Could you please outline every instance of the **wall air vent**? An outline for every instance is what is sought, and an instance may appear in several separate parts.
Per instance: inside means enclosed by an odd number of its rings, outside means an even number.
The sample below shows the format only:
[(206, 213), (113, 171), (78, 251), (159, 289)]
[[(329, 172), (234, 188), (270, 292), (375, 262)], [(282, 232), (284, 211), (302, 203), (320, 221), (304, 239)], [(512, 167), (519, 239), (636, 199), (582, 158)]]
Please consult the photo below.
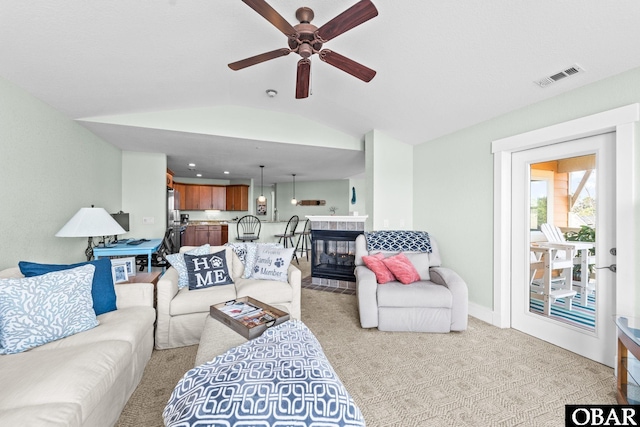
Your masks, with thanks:
[(543, 88), (548, 86), (558, 81), (571, 76), (584, 72), (584, 71), (579, 65), (575, 64), (574, 65), (566, 69), (549, 76), (543, 78), (534, 82), (538, 85)]

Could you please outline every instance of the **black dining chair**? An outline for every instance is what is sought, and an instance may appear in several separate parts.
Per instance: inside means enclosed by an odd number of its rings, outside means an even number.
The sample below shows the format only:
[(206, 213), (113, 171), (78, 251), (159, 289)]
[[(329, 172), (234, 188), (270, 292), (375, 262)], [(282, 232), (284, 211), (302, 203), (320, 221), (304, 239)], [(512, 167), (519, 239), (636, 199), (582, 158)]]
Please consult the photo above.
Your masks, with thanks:
[[(299, 221), (299, 217), (297, 215), (293, 215), (287, 223), (284, 233), (280, 234), (277, 234), (274, 236), (279, 238), (278, 243), (282, 243), (285, 248), (290, 246), (295, 248), (294, 241), (295, 232)], [(299, 265), (299, 261), (295, 250), (294, 249), (293, 257)]]
[(237, 226), (237, 235), (236, 240), (247, 242), (247, 241), (252, 242), (259, 239), (261, 228), (261, 224), (260, 219), (255, 216), (251, 215), (245, 215), (238, 221)]
[(303, 251), (306, 256), (306, 260), (309, 261), (309, 253), (311, 249), (311, 245), (310, 234), (311, 236), (310, 227), (310, 221), (311, 220), (307, 219), (302, 230), (294, 233), (299, 236), (296, 245), (296, 253), (299, 249), (302, 255)]

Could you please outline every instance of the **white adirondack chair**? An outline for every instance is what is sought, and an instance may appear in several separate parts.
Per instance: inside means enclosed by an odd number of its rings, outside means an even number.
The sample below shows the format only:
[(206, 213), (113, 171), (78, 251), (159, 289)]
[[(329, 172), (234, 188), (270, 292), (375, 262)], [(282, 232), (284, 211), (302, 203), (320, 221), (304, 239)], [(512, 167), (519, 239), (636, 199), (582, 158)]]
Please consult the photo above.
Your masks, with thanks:
[[(558, 227), (547, 223), (541, 225), (541, 229), (548, 242), (570, 246), (573, 248), (572, 254), (573, 265), (581, 265), (581, 275), (580, 280), (572, 280), (572, 288), (578, 291), (579, 296), (576, 297), (576, 302), (583, 306), (587, 306), (588, 296), (594, 293), (595, 289), (595, 282), (590, 282), (589, 273), (589, 265), (595, 264), (595, 257), (589, 255), (589, 250), (596, 245), (592, 242), (582, 242), (566, 241), (564, 235)], [(557, 256), (564, 258), (568, 258), (568, 254), (558, 253)]]
[[(573, 259), (572, 261), (573, 248), (570, 246), (552, 243), (544, 242), (541, 244), (532, 244), (531, 249), (530, 274), (530, 297), (544, 301), (543, 310), (545, 315), (550, 315), (551, 304), (558, 299), (563, 298), (565, 308), (571, 311), (572, 305), (572, 301), (578, 292), (572, 289), (572, 281)], [(544, 271), (542, 278), (535, 278), (537, 271)], [(553, 270), (560, 270), (559, 275), (554, 277)], [(561, 252), (565, 254), (562, 258), (557, 254)]]

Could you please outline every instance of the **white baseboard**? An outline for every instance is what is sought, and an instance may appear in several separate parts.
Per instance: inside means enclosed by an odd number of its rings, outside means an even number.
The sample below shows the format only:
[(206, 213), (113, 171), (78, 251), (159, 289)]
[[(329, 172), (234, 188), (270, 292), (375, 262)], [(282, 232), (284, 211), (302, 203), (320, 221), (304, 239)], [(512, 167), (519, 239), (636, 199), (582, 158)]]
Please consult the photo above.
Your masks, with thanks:
[(469, 315), (478, 319), (485, 322), (497, 327), (505, 327), (500, 320), (498, 315), (492, 310), (488, 308), (472, 302), (469, 302)]

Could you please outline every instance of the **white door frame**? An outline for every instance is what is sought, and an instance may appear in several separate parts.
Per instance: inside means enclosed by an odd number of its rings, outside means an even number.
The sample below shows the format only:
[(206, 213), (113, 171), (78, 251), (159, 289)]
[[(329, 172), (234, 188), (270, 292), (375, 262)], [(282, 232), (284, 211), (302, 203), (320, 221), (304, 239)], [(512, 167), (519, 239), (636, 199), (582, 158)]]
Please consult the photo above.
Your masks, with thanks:
[(493, 250), (494, 256), (493, 315), (492, 324), (499, 327), (511, 327), (511, 189), (511, 167), (512, 153), (520, 151), (612, 131), (616, 131), (616, 219), (617, 227), (616, 236), (617, 254), (616, 258), (617, 270), (616, 314), (637, 315), (634, 304), (636, 300), (635, 287), (637, 274), (635, 264), (634, 193), (635, 189), (634, 168), (634, 155), (635, 131), (640, 118), (640, 104), (637, 103), (498, 140), (492, 141), (492, 152), (494, 156), (494, 233)]

